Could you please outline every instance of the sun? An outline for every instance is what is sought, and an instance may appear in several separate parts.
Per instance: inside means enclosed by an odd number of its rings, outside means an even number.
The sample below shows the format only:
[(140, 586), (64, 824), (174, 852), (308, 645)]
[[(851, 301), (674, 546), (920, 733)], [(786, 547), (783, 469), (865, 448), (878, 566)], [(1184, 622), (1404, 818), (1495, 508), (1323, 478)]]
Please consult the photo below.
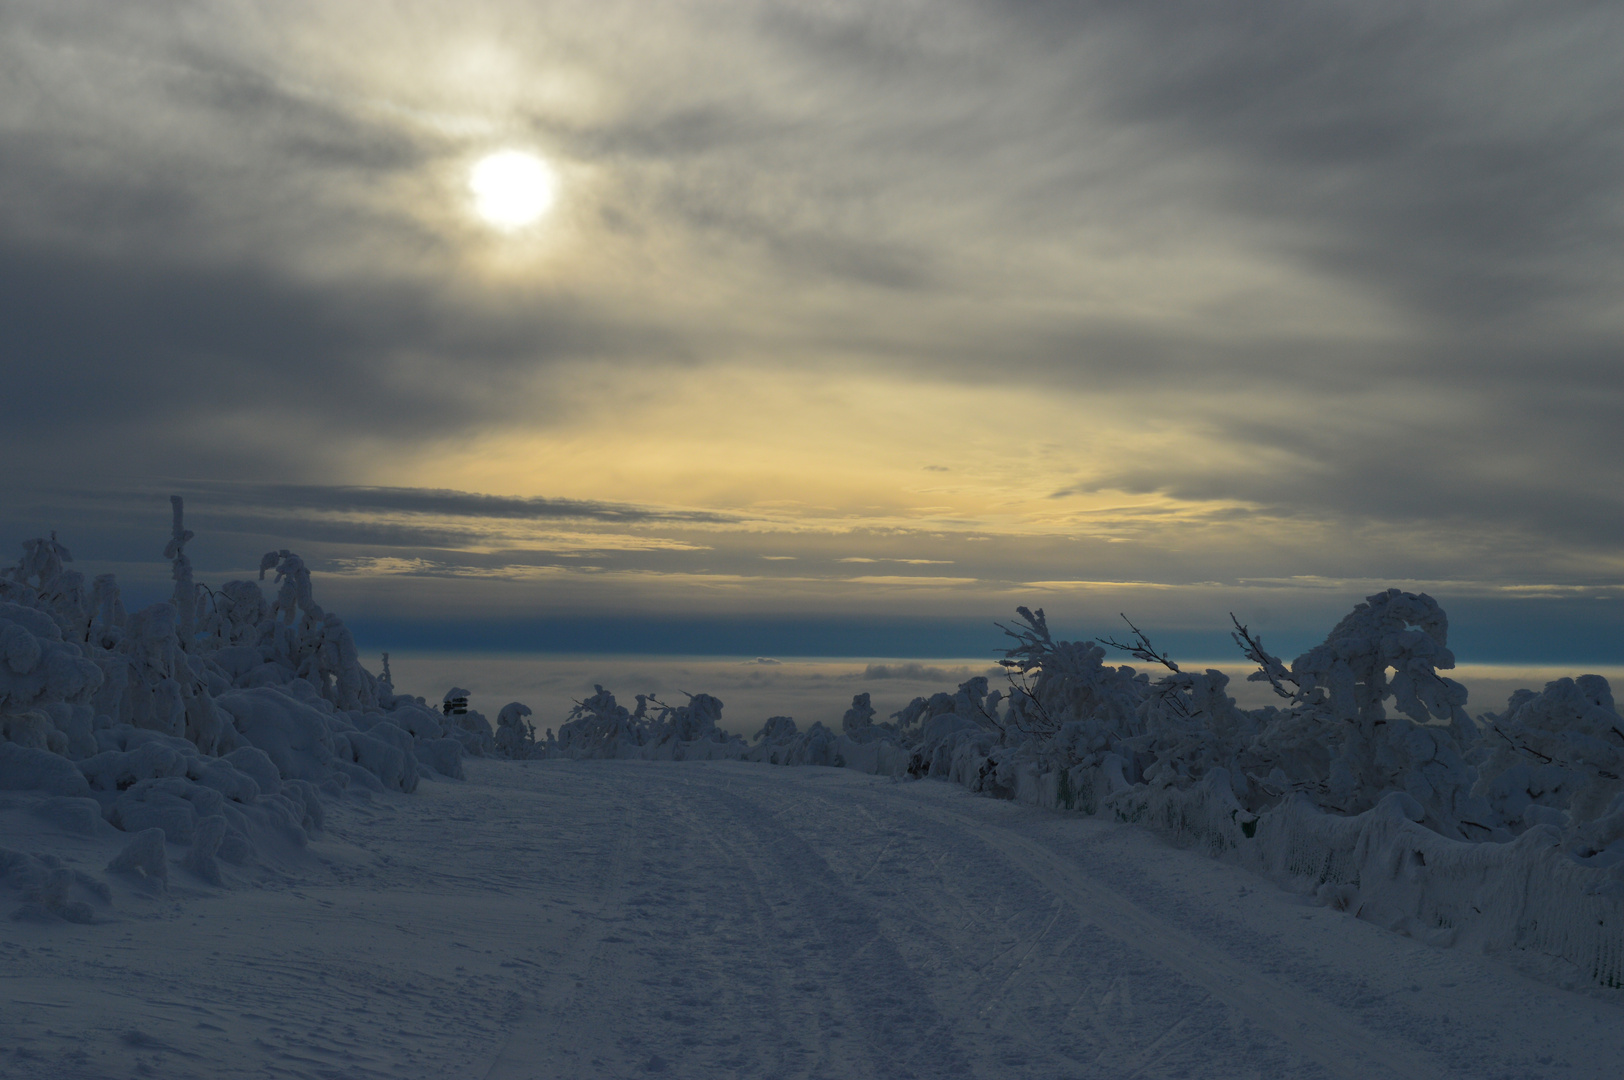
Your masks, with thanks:
[(469, 188), (474, 197), (475, 210), (484, 221), (504, 231), (516, 230), (541, 218), (552, 207), (556, 194), (557, 178), (552, 168), (540, 157), (523, 151), (505, 150), (485, 156), (474, 165), (469, 177)]

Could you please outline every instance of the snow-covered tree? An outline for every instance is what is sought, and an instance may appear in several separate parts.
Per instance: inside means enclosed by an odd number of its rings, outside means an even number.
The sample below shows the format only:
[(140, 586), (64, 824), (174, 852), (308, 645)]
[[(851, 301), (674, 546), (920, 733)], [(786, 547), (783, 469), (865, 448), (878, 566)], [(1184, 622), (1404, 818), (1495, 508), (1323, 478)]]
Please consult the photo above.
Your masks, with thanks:
[(1523, 688), (1512, 695), (1503, 713), (1489, 713), (1480, 718), (1484, 731), (1476, 793), (1486, 799), (1500, 820), (1515, 833), (1533, 824), (1586, 824), (1607, 815), (1624, 790), (1624, 718), (1619, 717), (1607, 680), (1596, 674), (1550, 681), (1540, 693)]
[(533, 756), (536, 748), (535, 727), (525, 719), (533, 713), (524, 703), (510, 702), (499, 711), (494, 740), (497, 751), (508, 757), (524, 758)]

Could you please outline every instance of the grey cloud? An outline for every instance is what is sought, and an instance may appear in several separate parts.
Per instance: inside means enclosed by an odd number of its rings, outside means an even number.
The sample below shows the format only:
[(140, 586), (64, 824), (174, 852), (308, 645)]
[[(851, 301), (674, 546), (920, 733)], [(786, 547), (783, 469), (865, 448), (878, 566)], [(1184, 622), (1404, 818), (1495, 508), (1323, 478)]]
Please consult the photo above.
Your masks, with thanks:
[(438, 147), (401, 129), (357, 116), (354, 103), (285, 84), (236, 60), (192, 45), (175, 49), (176, 66), (161, 83), (177, 104), (219, 116), (224, 123), (253, 127), (257, 137), (273, 144), (279, 155), (289, 155), (314, 168), (338, 168), (376, 174), (398, 173), (420, 165), (433, 157)]
[(1000, 668), (977, 673), (968, 668), (949, 669), (915, 662), (867, 664), (862, 674), (852, 677), (863, 681), (880, 680), (900, 680), (945, 683), (962, 683), (977, 674), (990, 675), (1000, 673)]
[(585, 521), (627, 524), (652, 523), (726, 523), (740, 521), (737, 515), (702, 511), (668, 510), (587, 500), (511, 497), (438, 489), (286, 484), (206, 483), (196, 481), (179, 483), (175, 491), (203, 493), (213, 505), (254, 507), (266, 511), (393, 512), (444, 516), (463, 519), (486, 518), (543, 521)]
[[(231, 474), (267, 477), (308, 467), (302, 458), (363, 434), (401, 439), (489, 420), (504, 424), (513, 415), (515, 385), (548, 365), (631, 348), (640, 333), (633, 322), (615, 324), (579, 301), (533, 297), (524, 310), (467, 310), (421, 282), (359, 281), (337, 288), (305, 284), (264, 265), (177, 265), (157, 255), (99, 258), (6, 243), (0, 237), (0, 320), (5, 322), (9, 391), (47, 406), (11, 414), (5, 437), (21, 455), (48, 433), (77, 432), (64, 449), (75, 455), (75, 443), (107, 445), (109, 435), (122, 438), (119, 455), (80, 461), (84, 467), (157, 469), (203, 452), (192, 432), (210, 419), (235, 421), (251, 441), (238, 446), (216, 440), (206, 455)], [(538, 403), (528, 418), (545, 420), (545, 403)], [(277, 438), (278, 427), (303, 439)]]
[(1408, 4), (1154, 4), (1114, 11), (1113, 29), (1134, 43), (1123, 57), (1156, 59), (1148, 64), (1121, 63), (1104, 89), (1123, 120), (1165, 126), (1187, 147), (1206, 147), (1227, 156), (1239, 169), (1224, 197), (1256, 217), (1297, 220), (1309, 236), (1298, 249), (1306, 259), (1443, 320), (1530, 316), (1553, 297), (1583, 290), (1590, 267), (1617, 264), (1617, 173), (1624, 162), (1616, 31), (1593, 3), (1419, 8)]
[[(1252, 240), (1282, 259), (1427, 320), (1426, 336), (1460, 332), (1463, 321), (1540, 325), (1565, 336), (1572, 320), (1546, 314), (1556, 299), (1602, 310), (1618, 277), (1621, 216), (1615, 179), (1624, 163), (1624, 80), (1616, 65), (1618, 29), (1595, 4), (1499, 5), (1420, 9), (1408, 4), (1279, 3), (1158, 5), (1014, 3), (976, 7), (986, 23), (963, 28), (950, 48), (914, 47), (904, 64), (908, 27), (886, 26), (885, 8), (815, 18), (799, 12), (774, 18), (785, 39), (813, 52), (847, 78), (888, 79), (873, 108), (914, 152), (912, 161), (979, 180), (1010, 156), (1023, 168), (997, 180), (1000, 193), (1023, 192), (1009, 216), (1071, 232), (1081, 207), (1112, 207), (1137, 217), (1126, 234), (1148, 244), (1175, 242), (1179, 219), (1251, 221)], [(1272, 334), (1225, 349), (1210, 337), (1189, 347), (1151, 326), (1127, 330), (1146, 335), (1138, 357), (1101, 340), (1098, 326), (1078, 327), (1073, 366), (1098, 371), (1085, 357), (1105, 351), (1143, 371), (1160, 356), (1188, 374), (1221, 360), (1229, 371)], [(985, 106), (953, 105), (955, 85), (977, 87)], [(1379, 369), (1384, 359), (1370, 349), (1357, 366)], [(1134, 188), (1145, 188), (1159, 203), (1130, 201)], [(1335, 341), (1300, 341), (1299, 348), (1320, 352)], [(1015, 93), (1024, 108), (999, 109)]]
[(1338, 522), (1345, 528), (1377, 527), (1440, 534), (1440, 551), (1471, 559), (1475, 573), (1522, 575), (1544, 568), (1557, 575), (1594, 573), (1588, 558), (1614, 552), (1624, 517), (1624, 501), (1613, 478), (1614, 463), (1624, 457), (1624, 436), (1608, 418), (1616, 408), (1615, 396), (1604, 392), (1585, 402), (1566, 392), (1524, 392), (1485, 402), (1462, 390), (1458, 403), (1443, 395), (1431, 409), (1397, 409), (1384, 413), (1381, 401), (1368, 398), (1322, 415), (1263, 414), (1210, 420), (1209, 445), (1254, 452), (1260, 463), (1255, 469), (1227, 467), (1198, 456), (1159, 455), (1099, 464), (1084, 489), (1157, 492), (1192, 501), (1237, 500), (1251, 505), (1249, 513), (1279, 521)]
[[(643, 238), (672, 262), (614, 295), (619, 279), (465, 287), (455, 239), (371, 193), (448, 163), (473, 143), (378, 106), (298, 79), (322, 66), (285, 41), (235, 49), (241, 26), (200, 16), (182, 33), (171, 8), (65, 4), (23, 10), (42, 46), (0, 77), (0, 280), (6, 392), (34, 406), (12, 412), (0, 443), (15, 472), (45, 486), (179, 474), (273, 481), (325, 476), (347, 440), (408, 447), (430, 437), (550, 422), (562, 398), (535, 391), (537, 374), (580, 361), (621, 373), (721, 354), (784, 367), (897, 373), (976, 386), (1018, 383), (1198, 435), (1221, 456), (1142, 447), (1123, 418), (1123, 444), (1077, 464), (1078, 485), (1248, 505), (1207, 511), (1200, 527), (1388, 529), (1451, 537), (1487, 564), (1514, 568), (1610, 550), (1624, 515), (1612, 464), (1622, 459), (1618, 322), (1624, 102), (1617, 18), (1596, 4), (1072, 3), (1003, 0), (996, 4), (738, 5), (650, 14), (632, 3), (560, 22), (609, 104), (577, 117), (521, 102), (492, 122), (548, 140), (600, 178), (581, 220), (615, 222), (631, 266)], [(444, 521), (358, 525), (322, 519), (336, 513), (663, 526), (737, 524), (737, 518), (614, 504), (394, 488), (190, 483), (201, 515), (248, 533), (283, 514), (295, 538), (399, 548), (456, 547), (471, 533)], [(1157, 546), (1155, 516), (1122, 514), (1138, 552), (1089, 548), (1096, 572), (1135, 575), (1134, 558), (1198, 579), (1261, 560)], [(1317, 284), (1325, 310), (1300, 313), (1225, 281), (1229, 254)], [(1160, 260), (1174, 289), (1184, 253), (1206, 244), (1204, 311), (1159, 305), (1160, 274), (1118, 279), (1118, 262)], [(677, 280), (701, 282), (739, 322), (683, 306)], [(1038, 577), (1036, 548), (999, 542), (1006, 575)], [(95, 46), (112, 58), (126, 36), (133, 59), (81, 67)], [(638, 23), (638, 51), (624, 55), (617, 18)], [(1304, 567), (1347, 554), (1297, 550)], [(91, 68), (108, 79), (101, 96), (78, 75)], [(992, 552), (972, 572), (999, 573)]]

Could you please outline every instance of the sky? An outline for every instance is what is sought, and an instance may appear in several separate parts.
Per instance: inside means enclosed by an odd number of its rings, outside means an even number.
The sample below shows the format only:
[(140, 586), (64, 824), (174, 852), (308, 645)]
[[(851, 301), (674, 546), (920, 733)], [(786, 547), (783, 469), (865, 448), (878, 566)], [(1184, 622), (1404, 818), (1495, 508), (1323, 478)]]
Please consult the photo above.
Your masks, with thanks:
[[(1615, 663), (1624, 655), (1624, 426), (1624, 10), (1611, 3), (1048, 2), (712, 0), (466, 3), (0, 2), (0, 551), (55, 528), (86, 572), (116, 571), (133, 598), (167, 592), (168, 494), (184, 494), (200, 580), (252, 576), (265, 549), (292, 548), (315, 569), (317, 596), (373, 647), (865, 656), (990, 656), (1016, 604), (1040, 606), (1068, 633), (1114, 633), (1120, 612), (1187, 656), (1224, 650), (1230, 611), (1284, 652), (1309, 646), (1362, 596), (1388, 586), (1432, 593), (1449, 609), (1462, 660)], [(469, 173), (488, 154), (538, 154), (558, 178), (551, 212), (521, 229), (496, 228), (476, 214)]]

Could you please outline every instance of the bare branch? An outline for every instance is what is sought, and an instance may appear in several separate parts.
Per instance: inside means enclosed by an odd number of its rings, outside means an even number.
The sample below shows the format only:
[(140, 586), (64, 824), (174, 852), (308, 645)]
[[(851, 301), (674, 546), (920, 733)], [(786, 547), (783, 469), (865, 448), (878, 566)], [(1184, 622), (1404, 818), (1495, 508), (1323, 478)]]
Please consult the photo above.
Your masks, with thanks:
[(1159, 663), (1175, 673), (1180, 673), (1180, 667), (1165, 654), (1156, 650), (1145, 634), (1131, 622), (1123, 612), (1122, 617), (1134, 634), (1133, 643), (1123, 643), (1111, 638), (1101, 638), (1097, 639), (1101, 644), (1129, 653), (1136, 658), (1148, 662)]
[(1184, 719), (1191, 719), (1192, 715), (1185, 705), (1179, 692), (1180, 686), (1172, 685), (1173, 680), (1165, 679), (1152, 690), (1157, 694), (1158, 699)]
[(1554, 759), (1528, 746), (1517, 742), (1500, 730), (1496, 724), (1490, 722), (1487, 727), (1504, 740), (1514, 749), (1522, 753), (1539, 759), (1542, 763), (1551, 764)]
[[(1240, 623), (1232, 611), (1230, 616), (1236, 630), (1231, 634), (1245, 657), (1258, 665), (1260, 672), (1279, 696), (1294, 700), (1300, 698), (1302, 693), (1301, 686), (1279, 658), (1267, 652), (1264, 648), (1260, 637), (1251, 634), (1248, 627)], [(1282, 683), (1290, 681), (1296, 690), (1287, 690)]]

